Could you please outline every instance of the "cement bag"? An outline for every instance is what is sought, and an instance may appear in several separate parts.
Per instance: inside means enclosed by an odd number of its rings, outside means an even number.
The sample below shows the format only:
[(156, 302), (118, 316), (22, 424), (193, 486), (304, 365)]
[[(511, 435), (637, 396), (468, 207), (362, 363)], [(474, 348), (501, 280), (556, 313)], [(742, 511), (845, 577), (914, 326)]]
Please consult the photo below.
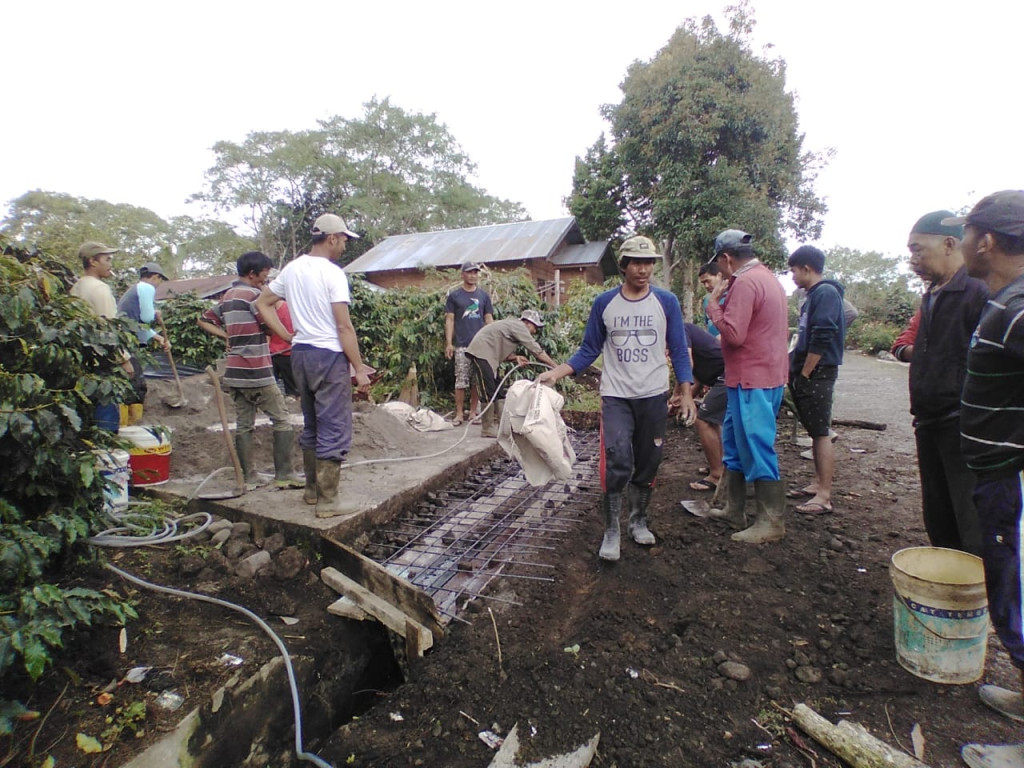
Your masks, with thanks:
[(443, 416), (426, 408), (416, 408), (402, 401), (393, 401), (377, 406), (394, 416), (404, 424), (418, 431), (424, 432), (441, 431), (452, 429), (453, 425), (445, 420)]
[(526, 480), (533, 486), (541, 486), (554, 479), (569, 479), (577, 456), (568, 440), (566, 427), (559, 413), (565, 400), (554, 389), (521, 379), (510, 386), (507, 395), (498, 434), (498, 441), (505, 451), (522, 466)]

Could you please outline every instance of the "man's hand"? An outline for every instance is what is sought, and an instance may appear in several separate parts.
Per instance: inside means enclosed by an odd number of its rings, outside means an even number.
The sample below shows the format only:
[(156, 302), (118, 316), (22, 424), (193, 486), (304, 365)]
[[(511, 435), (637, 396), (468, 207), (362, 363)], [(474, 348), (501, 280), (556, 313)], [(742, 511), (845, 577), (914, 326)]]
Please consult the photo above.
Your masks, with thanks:
[(520, 355), (516, 355), (512, 357), (516, 364), (520, 366), (524, 366), (529, 364), (529, 360), (527, 357)]
[(688, 385), (686, 388), (678, 387), (669, 399), (668, 404), (669, 413), (673, 414), (687, 426), (691, 426), (695, 422), (697, 411)]
[(450, 360), (454, 357), (455, 349), (454, 345), (451, 343), (447, 343), (445, 349), (445, 357)]
[(718, 303), (721, 297), (726, 291), (728, 287), (728, 281), (724, 280), (720, 280), (718, 284), (713, 289), (709, 297), (710, 302)]
[(166, 351), (170, 351), (171, 347), (169, 340), (165, 337), (159, 334), (154, 336), (152, 340), (156, 342)]
[(360, 372), (355, 375), (356, 387), (358, 392), (365, 395), (369, 393), (370, 385), (370, 380), (367, 374), (363, 372)]

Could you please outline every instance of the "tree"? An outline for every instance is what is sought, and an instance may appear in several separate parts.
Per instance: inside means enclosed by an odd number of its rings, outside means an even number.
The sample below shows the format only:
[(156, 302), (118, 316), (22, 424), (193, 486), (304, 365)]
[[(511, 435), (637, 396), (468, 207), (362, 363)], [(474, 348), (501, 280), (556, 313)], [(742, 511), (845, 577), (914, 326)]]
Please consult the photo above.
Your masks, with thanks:
[(623, 237), (631, 231), (642, 232), (666, 242), (667, 272), (682, 263), (699, 261), (708, 255), (716, 232), (729, 227), (739, 227), (754, 234), (758, 253), (767, 263), (780, 264), (785, 256), (784, 232), (806, 240), (818, 236), (825, 205), (813, 192), (813, 178), (824, 157), (803, 151), (792, 94), (785, 92), (785, 62), (754, 55), (748, 41), (755, 22), (745, 2), (726, 10), (731, 14), (729, 34), (720, 33), (710, 16), (700, 22), (689, 19), (651, 61), (631, 64), (622, 85), (623, 100), (602, 110), (610, 125), (611, 147), (602, 136), (578, 162), (568, 206), (589, 239)]
[(116, 260), (117, 272), (130, 272), (147, 261), (157, 260), (171, 276), (201, 275), (221, 272), (242, 253), (255, 247), (255, 241), (240, 236), (227, 224), (207, 218), (198, 219), (188, 216), (176, 216), (168, 222), (147, 208), (34, 189), (13, 200), (7, 215), (0, 224), (0, 232), (14, 244), (29, 250), (50, 254), (75, 273), (82, 270), (77, 258), (78, 247), (87, 240), (97, 240), (122, 249)]
[(295, 256), (308, 246), (308, 233), (316, 216), (326, 211), (342, 214), (365, 238), (345, 255), (350, 260), (387, 235), (501, 223), (527, 218), (520, 204), (493, 197), (468, 182), (476, 169), (453, 136), (434, 114), (408, 113), (386, 100), (373, 99), (364, 105), (365, 113), (359, 120), (336, 116), (319, 122), (319, 128), (300, 132), (252, 133), (240, 144), (224, 141), (213, 146), (217, 161), (207, 173), (207, 188), (193, 197), (225, 211), (244, 210), (248, 224), (267, 254), (282, 261)]
[(846, 290), (846, 297), (857, 306), (862, 320), (879, 322), (902, 327), (908, 322), (916, 309), (918, 296), (914, 288), (920, 282), (903, 271), (898, 257), (886, 255), (873, 251), (864, 252), (844, 247), (835, 247), (826, 252), (826, 276), (843, 284)]

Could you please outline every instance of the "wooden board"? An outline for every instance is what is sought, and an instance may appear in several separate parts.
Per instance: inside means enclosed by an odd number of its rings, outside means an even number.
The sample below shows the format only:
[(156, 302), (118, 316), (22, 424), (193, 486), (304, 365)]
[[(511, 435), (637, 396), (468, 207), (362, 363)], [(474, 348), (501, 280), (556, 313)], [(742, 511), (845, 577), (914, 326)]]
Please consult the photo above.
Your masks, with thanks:
[(341, 617), (360, 621), (372, 618), (350, 598), (343, 596), (327, 607), (328, 613)]
[(444, 638), (445, 628), (436, 605), (430, 595), (407, 580), (393, 574), (379, 564), (329, 536), (324, 536), (323, 540), (327, 546), (323, 547), (324, 562), (399, 609), (430, 630), (436, 643)]
[(391, 604), (330, 566), (321, 570), (321, 579), (330, 587), (339, 593), (351, 599), (356, 605), (405, 639), (410, 658), (414, 656), (420, 656), (433, 645), (433, 635), (429, 629)]

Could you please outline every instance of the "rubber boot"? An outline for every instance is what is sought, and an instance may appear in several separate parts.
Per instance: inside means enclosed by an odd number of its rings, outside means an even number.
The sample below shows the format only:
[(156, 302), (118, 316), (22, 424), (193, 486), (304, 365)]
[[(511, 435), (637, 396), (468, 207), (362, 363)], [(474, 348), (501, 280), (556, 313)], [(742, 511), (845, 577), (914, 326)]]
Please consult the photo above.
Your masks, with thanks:
[(294, 475), (291, 464), (292, 459), (293, 431), (273, 431), (273, 455), (275, 470), (275, 487), (282, 489), (302, 488), (305, 484), (304, 480)]
[(254, 468), (252, 459), (253, 449), (253, 434), (250, 432), (236, 433), (235, 438), (235, 443), (236, 451), (243, 473), (245, 485), (248, 491), (254, 489), (262, 484), (261, 478)]
[(605, 530), (601, 546), (599, 550), (599, 556), (602, 560), (611, 561), (617, 561), (620, 556), (620, 519), (622, 499), (622, 493), (605, 493), (602, 500), (605, 523)]
[(781, 480), (758, 480), (754, 482), (757, 513), (754, 524), (745, 530), (732, 535), (730, 539), (740, 542), (758, 544), (782, 539), (785, 535), (785, 526), (783, 517), (785, 508), (785, 486)]
[(968, 744), (961, 749), (961, 756), (964, 762), (971, 768), (1020, 768), (1024, 763), (1024, 744), (1004, 744), (1000, 745)]
[(495, 414), (495, 431), (496, 435), (501, 431), (501, 422), (503, 417), (505, 406), (505, 398), (495, 400), (494, 404)]
[(742, 472), (725, 469), (723, 480), (726, 494), (725, 505), (722, 509), (713, 509), (709, 510), (709, 516), (724, 520), (736, 529), (743, 529), (746, 525), (745, 507), (746, 503), (746, 481)]
[(330, 517), (355, 514), (362, 508), (353, 500), (345, 497), (339, 491), (339, 486), (341, 462), (337, 461), (316, 459), (316, 468), (318, 499), (316, 506), (316, 517)]
[(647, 509), (652, 493), (652, 488), (646, 487), (632, 486), (630, 494), (630, 513), (628, 525), (629, 534), (637, 544), (645, 546), (653, 545), (656, 541), (654, 536), (647, 527)]
[(481, 437), (490, 438), (496, 438), (498, 430), (497, 411), (497, 403), (500, 402), (496, 400), (487, 406), (481, 417)]
[(302, 450), (305, 484), (303, 496), (303, 501), (307, 504), (314, 505), (318, 502), (317, 479), (317, 462), (315, 453), (315, 449)]

